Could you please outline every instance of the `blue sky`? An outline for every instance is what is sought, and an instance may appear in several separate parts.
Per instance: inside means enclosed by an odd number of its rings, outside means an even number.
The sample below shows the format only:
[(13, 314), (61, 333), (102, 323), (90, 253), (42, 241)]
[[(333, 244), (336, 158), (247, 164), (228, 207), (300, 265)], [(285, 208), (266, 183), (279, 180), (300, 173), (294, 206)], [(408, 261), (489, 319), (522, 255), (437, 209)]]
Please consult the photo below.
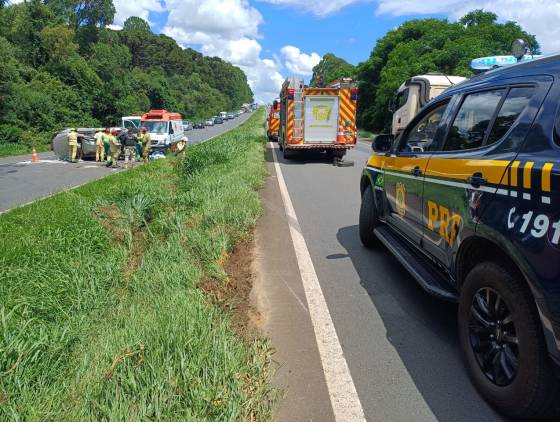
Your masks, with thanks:
[(154, 31), (174, 37), (181, 46), (193, 48), (207, 55), (218, 56), (240, 67), (246, 74), (257, 100), (267, 103), (273, 99), (285, 77), (296, 74), (309, 79), (313, 67), (325, 53), (331, 52), (353, 64), (358, 64), (368, 58), (378, 38), (408, 19), (431, 17), (445, 18), (454, 21), (469, 11), (479, 8), (496, 12), (500, 21), (513, 20), (519, 22), (527, 31), (536, 35), (545, 53), (560, 50), (560, 0), (134, 0), (114, 0), (117, 11), (115, 22), (117, 28), (129, 16), (136, 15), (148, 20)]

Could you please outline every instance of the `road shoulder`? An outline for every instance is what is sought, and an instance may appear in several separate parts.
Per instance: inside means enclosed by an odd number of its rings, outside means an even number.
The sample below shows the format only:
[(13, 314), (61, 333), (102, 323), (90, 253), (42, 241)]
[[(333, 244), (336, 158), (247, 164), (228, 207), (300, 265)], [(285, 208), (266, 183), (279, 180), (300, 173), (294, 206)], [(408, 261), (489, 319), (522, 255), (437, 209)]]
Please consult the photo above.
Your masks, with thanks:
[(283, 397), (277, 410), (278, 421), (332, 421), (334, 418), (323, 371), (295, 253), (291, 239), (285, 211), (276, 176), (271, 150), (267, 148), (266, 154), (267, 168), (270, 176), (261, 192), (261, 198), (265, 211), (257, 226), (256, 233), (256, 279), (253, 295), (260, 312), (263, 316), (262, 328), (266, 335), (270, 337), (276, 353), (273, 358), (277, 366), (274, 382), (283, 392)]

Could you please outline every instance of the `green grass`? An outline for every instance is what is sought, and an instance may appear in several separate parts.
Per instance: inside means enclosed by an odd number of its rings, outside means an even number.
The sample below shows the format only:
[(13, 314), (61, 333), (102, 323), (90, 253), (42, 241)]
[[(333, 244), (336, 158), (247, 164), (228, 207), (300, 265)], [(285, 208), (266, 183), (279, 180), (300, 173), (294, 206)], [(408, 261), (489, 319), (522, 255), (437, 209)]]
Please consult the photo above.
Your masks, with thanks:
[(358, 138), (360, 139), (369, 140), (373, 140), (373, 139), (376, 135), (373, 133), (366, 130), (360, 129), (358, 131)]
[(239, 337), (231, 328), (229, 314), (213, 305), (196, 285), (205, 277), (225, 278), (220, 262), (236, 242), (250, 234), (262, 210), (257, 191), (264, 181), (262, 113), (258, 113), (241, 127), (212, 141), (190, 148), (183, 159), (160, 160), (35, 203), (0, 216), (0, 371), (0, 419), (27, 420), (271, 420), (273, 392), (270, 387), (269, 346), (265, 339)]
[[(16, 156), (18, 155), (31, 154), (32, 150), (30, 146), (24, 144), (12, 143), (6, 143), (0, 142), (0, 157)], [(49, 145), (42, 144), (38, 144), (36, 147), (37, 152), (43, 152), (49, 150)]]

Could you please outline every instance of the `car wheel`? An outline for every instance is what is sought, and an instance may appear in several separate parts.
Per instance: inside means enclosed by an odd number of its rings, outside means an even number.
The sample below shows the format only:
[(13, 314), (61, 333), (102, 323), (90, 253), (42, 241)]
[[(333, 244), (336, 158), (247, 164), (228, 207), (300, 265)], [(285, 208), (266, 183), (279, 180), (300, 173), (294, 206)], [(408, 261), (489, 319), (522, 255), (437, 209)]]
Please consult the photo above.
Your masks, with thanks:
[(374, 233), (374, 229), (380, 224), (375, 205), (372, 186), (368, 185), (362, 195), (362, 198), (359, 216), (359, 231), (360, 239), (363, 245), (368, 248), (376, 248), (380, 243)]
[(458, 315), (460, 342), (470, 378), (481, 395), (492, 405), (502, 412), (510, 416), (520, 418), (548, 417), (559, 415), (560, 407), (558, 403), (559, 382), (554, 373), (553, 364), (549, 358), (540, 319), (531, 292), (519, 275), (505, 266), (492, 262), (485, 262), (475, 266), (468, 274), (462, 287)]

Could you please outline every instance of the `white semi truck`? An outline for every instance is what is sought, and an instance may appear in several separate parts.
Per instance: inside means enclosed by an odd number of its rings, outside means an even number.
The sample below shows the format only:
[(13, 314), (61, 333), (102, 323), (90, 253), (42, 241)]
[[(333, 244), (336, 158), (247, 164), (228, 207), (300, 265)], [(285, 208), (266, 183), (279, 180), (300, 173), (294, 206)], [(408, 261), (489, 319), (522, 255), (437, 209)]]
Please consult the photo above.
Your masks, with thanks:
[(395, 136), (401, 132), (424, 105), (450, 87), (467, 79), (459, 76), (450, 76), (438, 73), (429, 73), (429, 74), (413, 76), (407, 80), (400, 86), (392, 103), (390, 109), (393, 113), (392, 126), (391, 132)]

